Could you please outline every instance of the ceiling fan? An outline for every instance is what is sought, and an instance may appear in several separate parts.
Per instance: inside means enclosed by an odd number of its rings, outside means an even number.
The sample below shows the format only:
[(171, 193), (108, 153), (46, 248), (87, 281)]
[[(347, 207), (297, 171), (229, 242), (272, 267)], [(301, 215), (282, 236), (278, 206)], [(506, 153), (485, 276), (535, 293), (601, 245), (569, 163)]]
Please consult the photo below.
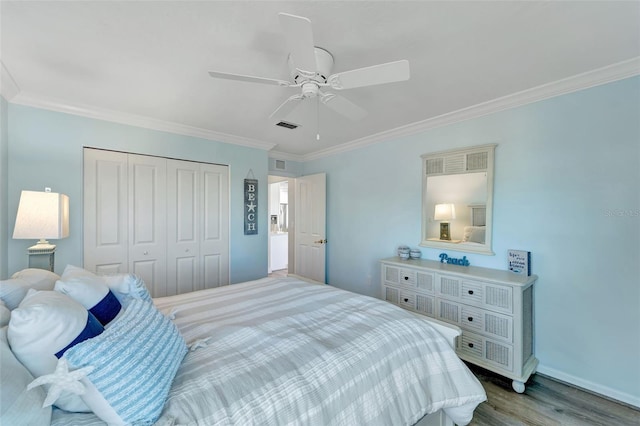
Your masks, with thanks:
[(279, 20), (287, 41), (289, 51), (288, 62), (292, 81), (210, 71), (210, 77), (287, 87), (299, 87), (301, 91), (285, 100), (269, 117), (277, 122), (283, 120), (305, 100), (315, 98), (336, 112), (352, 120), (358, 120), (367, 115), (366, 110), (341, 96), (321, 90), (326, 87), (336, 90), (342, 90), (408, 80), (410, 76), (409, 61), (402, 60), (331, 74), (334, 58), (330, 52), (314, 45), (311, 21), (307, 18), (279, 12)]

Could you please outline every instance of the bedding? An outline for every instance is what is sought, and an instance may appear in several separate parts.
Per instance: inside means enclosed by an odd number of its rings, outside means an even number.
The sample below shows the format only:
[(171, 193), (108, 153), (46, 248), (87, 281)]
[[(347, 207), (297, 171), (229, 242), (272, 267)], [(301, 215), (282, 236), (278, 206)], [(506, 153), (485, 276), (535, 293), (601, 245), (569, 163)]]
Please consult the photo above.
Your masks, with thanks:
[[(206, 425), (297, 424), (320, 425), (412, 425), (427, 414), (442, 409), (458, 424), (468, 424), (476, 406), (487, 398), (482, 386), (456, 355), (444, 338), (423, 319), (386, 302), (337, 289), (327, 285), (310, 284), (293, 278), (265, 278), (254, 281), (174, 296), (154, 299), (157, 309), (173, 321), (189, 348), (177, 371), (156, 425)], [(70, 413), (53, 409), (52, 425), (104, 425), (94, 414)]]

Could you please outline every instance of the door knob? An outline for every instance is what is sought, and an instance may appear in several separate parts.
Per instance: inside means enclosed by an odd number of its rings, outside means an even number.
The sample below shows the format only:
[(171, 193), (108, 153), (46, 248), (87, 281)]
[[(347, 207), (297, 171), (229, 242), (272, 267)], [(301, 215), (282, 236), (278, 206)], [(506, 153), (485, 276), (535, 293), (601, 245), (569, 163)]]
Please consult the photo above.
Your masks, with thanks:
[(327, 240), (326, 239), (322, 239), (320, 240), (314, 241), (314, 243), (319, 244), (326, 244), (327, 242)]

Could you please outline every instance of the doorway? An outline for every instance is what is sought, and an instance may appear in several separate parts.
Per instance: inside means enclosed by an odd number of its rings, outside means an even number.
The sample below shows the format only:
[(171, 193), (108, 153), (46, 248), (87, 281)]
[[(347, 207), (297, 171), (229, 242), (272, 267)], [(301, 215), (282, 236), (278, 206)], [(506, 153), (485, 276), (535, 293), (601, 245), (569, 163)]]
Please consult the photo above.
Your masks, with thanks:
[(268, 274), (271, 276), (286, 276), (289, 271), (289, 226), (290, 222), (289, 199), (289, 179), (285, 177), (272, 176), (268, 176), (268, 209), (269, 215), (268, 219), (269, 227), (268, 260)]

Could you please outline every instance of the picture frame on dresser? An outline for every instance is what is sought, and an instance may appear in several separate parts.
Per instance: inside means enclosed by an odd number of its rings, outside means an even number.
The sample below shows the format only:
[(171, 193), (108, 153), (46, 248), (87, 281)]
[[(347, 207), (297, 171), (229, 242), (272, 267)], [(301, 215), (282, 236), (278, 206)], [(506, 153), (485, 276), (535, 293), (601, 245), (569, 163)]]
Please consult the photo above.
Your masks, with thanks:
[(512, 388), (519, 393), (524, 392), (526, 382), (536, 370), (538, 361), (534, 353), (534, 329), (533, 290), (538, 277), (514, 274), (509, 271), (471, 266), (450, 265), (427, 259), (402, 260), (398, 256), (380, 260), (381, 272), (381, 293), (383, 299), (409, 311), (459, 327), (462, 331), (456, 344), (456, 352), (461, 359), (499, 374), (512, 380)]

